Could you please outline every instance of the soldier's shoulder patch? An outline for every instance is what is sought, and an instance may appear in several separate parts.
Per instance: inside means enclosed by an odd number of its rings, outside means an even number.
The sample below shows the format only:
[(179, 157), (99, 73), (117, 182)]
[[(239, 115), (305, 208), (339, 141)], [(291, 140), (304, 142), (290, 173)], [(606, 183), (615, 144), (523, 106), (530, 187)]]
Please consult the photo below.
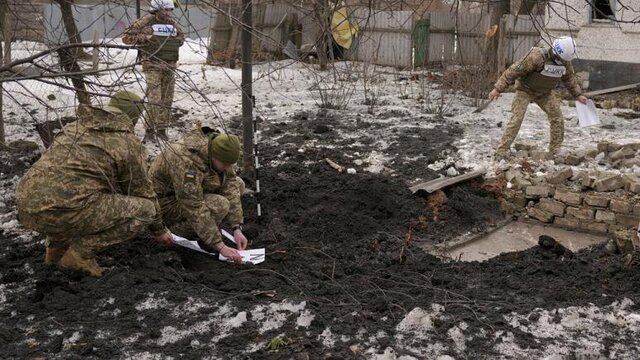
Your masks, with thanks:
[(187, 169), (185, 172), (184, 177), (184, 181), (187, 182), (195, 182), (197, 175), (197, 171), (193, 169)]
[(184, 174), (183, 186), (183, 190), (184, 194), (190, 195), (194, 195), (197, 191), (198, 185), (197, 187), (196, 181), (197, 175), (197, 171), (193, 169), (187, 169)]
[(521, 63), (520, 63), (516, 65), (515, 69), (517, 72), (521, 72), (524, 71), (524, 65)]

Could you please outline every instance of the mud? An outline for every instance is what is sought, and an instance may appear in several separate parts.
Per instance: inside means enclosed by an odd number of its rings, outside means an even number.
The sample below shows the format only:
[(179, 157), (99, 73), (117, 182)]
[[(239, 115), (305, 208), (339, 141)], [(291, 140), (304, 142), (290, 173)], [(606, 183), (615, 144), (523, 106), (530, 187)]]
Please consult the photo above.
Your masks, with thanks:
[[(394, 152), (392, 173), (370, 174), (352, 162), (358, 152), (378, 145), (375, 133), (363, 135), (356, 146), (347, 146), (347, 140), (333, 135), (356, 129), (356, 121), (343, 127), (326, 116), (324, 120), (303, 118), (261, 125), (264, 137), (279, 139), (261, 144), (261, 158), (270, 165), (260, 169), (262, 218), (256, 215), (256, 196), (245, 196), (246, 232), (252, 247), (266, 247), (268, 261), (255, 267), (229, 265), (187, 250), (155, 244), (150, 238), (139, 238), (101, 253), (97, 261), (110, 269), (101, 280), (43, 265), (44, 249), (39, 235), (26, 239), (13, 231), (0, 231), (0, 293), (7, 298), (0, 305), (0, 347), (3, 358), (95, 359), (112, 358), (153, 358), (153, 354), (178, 358), (272, 359), (332, 359), (365, 358), (364, 354), (350, 348), (358, 333), (377, 334), (374, 346), (379, 349), (394, 347), (397, 323), (414, 308), (430, 309), (435, 303), (445, 307), (447, 317), (436, 319), (428, 340), (409, 339), (413, 346), (427, 346), (435, 341), (456, 348), (447, 332), (462, 320), (468, 324), (465, 335), (510, 330), (523, 348), (540, 348), (546, 343), (505, 323), (504, 314), (591, 304), (604, 305), (623, 298), (639, 299), (640, 271), (634, 263), (626, 267), (620, 256), (594, 248), (565, 257), (538, 247), (519, 253), (507, 254), (483, 263), (445, 262), (418, 249), (417, 243), (437, 242), (484, 229), (502, 218), (496, 201), (480, 182), (468, 182), (445, 190), (447, 201), (440, 209), (437, 223), (425, 199), (412, 195), (406, 184), (418, 174), (428, 179), (439, 175), (417, 160), (408, 161), (400, 154), (439, 154), (453, 150), (451, 138), (460, 130), (437, 123), (432, 130), (398, 129), (387, 134)], [(264, 329), (265, 319), (252, 315), (257, 306), (286, 302), (303, 303), (315, 316), (307, 327), (297, 325), (295, 318), (286, 318), (278, 328)], [(7, 189), (15, 185), (7, 180), (22, 174), (34, 156), (4, 153), (1, 180)], [(464, 358), (495, 358), (500, 337), (487, 336), (467, 342)], [(234, 306), (233, 314), (246, 311), (247, 320), (231, 330), (211, 322), (212, 316), (227, 306)], [(357, 174), (339, 173), (323, 162), (326, 157), (357, 168)], [(338, 339), (332, 347), (324, 344), (322, 334), (329, 327)], [(279, 335), (286, 341), (277, 352), (267, 350), (267, 344)], [(311, 140), (336, 147), (306, 147)], [(170, 330), (183, 335), (175, 340), (165, 340)], [(12, 202), (5, 202), (4, 215), (13, 212)], [(396, 356), (413, 354), (396, 346)], [(606, 347), (615, 344), (615, 338), (602, 339)], [(319, 124), (327, 127), (328, 131), (313, 131)], [(260, 344), (248, 353), (248, 344)], [(185, 310), (176, 316), (174, 308)]]

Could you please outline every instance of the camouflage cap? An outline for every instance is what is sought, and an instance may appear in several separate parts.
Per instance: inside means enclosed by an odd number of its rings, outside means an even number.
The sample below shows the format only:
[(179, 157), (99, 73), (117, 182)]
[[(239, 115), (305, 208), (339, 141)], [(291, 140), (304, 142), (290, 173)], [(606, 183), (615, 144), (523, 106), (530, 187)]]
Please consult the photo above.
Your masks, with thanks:
[(223, 133), (216, 136), (209, 141), (209, 152), (210, 156), (227, 164), (233, 164), (238, 161), (240, 154), (240, 141), (238, 137), (239, 136)]
[(104, 109), (110, 112), (113, 112), (114, 108), (119, 110), (126, 115), (135, 123), (142, 112), (144, 108), (143, 106), (141, 97), (135, 93), (127, 90), (123, 90), (117, 92), (113, 94), (108, 106)]

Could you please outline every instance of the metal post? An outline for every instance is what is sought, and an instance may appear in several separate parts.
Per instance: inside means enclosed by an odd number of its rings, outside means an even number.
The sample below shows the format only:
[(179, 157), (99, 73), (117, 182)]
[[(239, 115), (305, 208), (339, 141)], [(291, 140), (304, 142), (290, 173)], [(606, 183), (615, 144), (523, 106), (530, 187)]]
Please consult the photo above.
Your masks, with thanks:
[(138, 19), (139, 17), (140, 19), (141, 15), (140, 0), (136, 0), (136, 15)]
[(257, 118), (253, 121), (254, 134), (253, 143), (254, 141), (253, 154), (255, 162), (255, 175), (256, 193), (257, 213), (258, 221), (261, 220), (262, 211), (261, 204), (261, 193), (259, 172), (260, 166), (258, 158), (259, 158), (258, 151), (258, 137), (257, 122)]
[(247, 175), (254, 172), (252, 159), (253, 145), (253, 107), (252, 84), (252, 0), (243, 0), (242, 23), (242, 31), (241, 35), (242, 45), (242, 79), (241, 83), (242, 97), (243, 138), (243, 167)]
[[(7, 35), (10, 34), (9, 29), (7, 25), (8, 24), (7, 20), (9, 16), (8, 11), (8, 4), (7, 0), (0, 0), (0, 31), (2, 31), (2, 39), (5, 43), (11, 43), (11, 38)], [(0, 83), (0, 150), (3, 150), (6, 146), (5, 129), (4, 125), (3, 108), (3, 96), (4, 92), (2, 83)], [(0, 46), (0, 65), (4, 65), (5, 63), (3, 54), (3, 50)]]

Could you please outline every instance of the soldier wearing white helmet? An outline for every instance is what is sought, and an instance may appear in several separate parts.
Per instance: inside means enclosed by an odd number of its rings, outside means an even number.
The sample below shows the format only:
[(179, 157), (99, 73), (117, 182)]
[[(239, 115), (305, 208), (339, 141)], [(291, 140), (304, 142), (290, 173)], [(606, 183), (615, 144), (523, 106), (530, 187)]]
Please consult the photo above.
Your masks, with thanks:
[(560, 37), (554, 41), (551, 48), (534, 47), (521, 59), (510, 66), (500, 77), (489, 94), (489, 99), (493, 100), (499, 97), (511, 85), (515, 83), (515, 94), (512, 105), (512, 116), (505, 129), (496, 151), (496, 158), (503, 158), (507, 156), (520, 128), (529, 103), (534, 102), (546, 113), (550, 124), (550, 136), (549, 151), (552, 155), (558, 152), (564, 139), (564, 123), (559, 100), (554, 92), (555, 87), (562, 81), (564, 85), (574, 98), (585, 105), (588, 100), (583, 94), (582, 90), (575, 78), (575, 73), (571, 61), (577, 58), (577, 51), (575, 41), (570, 37)]
[(555, 40), (552, 45), (553, 53), (560, 58), (565, 61), (571, 61), (577, 58), (577, 51), (575, 42), (572, 37), (565, 36), (567, 37), (561, 37)]
[(161, 9), (168, 9), (173, 10), (174, 8), (174, 4), (173, 0), (150, 0), (149, 12), (153, 13), (156, 12)]
[(150, 0), (149, 14), (139, 19), (126, 29), (123, 38), (123, 43), (137, 46), (141, 55), (143, 71), (147, 82), (146, 95), (147, 105), (145, 121), (146, 132), (144, 142), (153, 141), (157, 135), (158, 139), (168, 141), (167, 128), (170, 123), (170, 110), (172, 105), (175, 83), (175, 71), (179, 57), (179, 49), (184, 42), (184, 33), (176, 20), (171, 16), (176, 4), (171, 0)]

